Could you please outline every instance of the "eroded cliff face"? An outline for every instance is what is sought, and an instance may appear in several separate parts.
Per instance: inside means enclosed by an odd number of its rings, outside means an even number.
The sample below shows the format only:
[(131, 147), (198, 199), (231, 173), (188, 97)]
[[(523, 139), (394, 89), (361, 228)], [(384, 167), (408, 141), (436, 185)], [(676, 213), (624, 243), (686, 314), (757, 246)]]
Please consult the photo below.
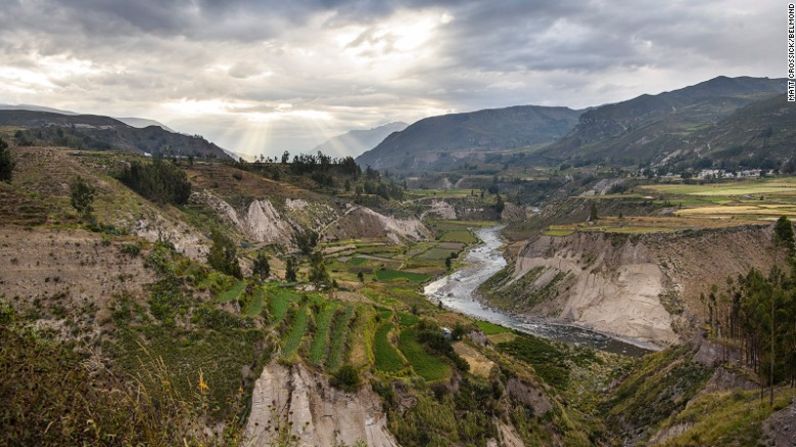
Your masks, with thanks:
[(495, 305), (522, 313), (548, 316), (584, 325), (603, 332), (660, 346), (675, 344), (704, 316), (705, 308), (699, 294), (708, 294), (712, 284), (723, 284), (727, 277), (747, 272), (751, 268), (768, 271), (780, 255), (771, 242), (771, 228), (767, 226), (745, 226), (725, 229), (639, 235), (625, 235), (582, 232), (563, 237), (541, 236), (527, 242), (520, 251), (509, 274), (496, 284), (491, 300)]
[(245, 445), (253, 447), (268, 447), (275, 444), (281, 439), (293, 437), (299, 447), (336, 447), (342, 445), (352, 446), (358, 443), (373, 447), (398, 447), (397, 443), (387, 429), (387, 419), (383, 413), (380, 398), (366, 385), (355, 393), (346, 393), (330, 386), (326, 378), (309, 370), (302, 365), (284, 366), (275, 361), (264, 368), (260, 377), (256, 382), (252, 397), (252, 408), (245, 430)]
[(351, 205), (340, 218), (328, 225), (323, 232), (323, 237), (327, 240), (340, 240), (364, 238), (381, 238), (396, 244), (406, 240), (413, 241), (428, 239), (433, 233), (417, 218), (402, 219), (384, 215), (366, 207)]
[(230, 224), (245, 238), (253, 242), (277, 245), (286, 249), (295, 248), (295, 237), (297, 233), (309, 230), (317, 231), (326, 240), (338, 240), (367, 238), (382, 239), (392, 243), (400, 243), (407, 240), (413, 241), (431, 238), (431, 232), (418, 218), (409, 218), (401, 219), (379, 213), (367, 207), (349, 204), (344, 211), (337, 210), (324, 203), (311, 202), (301, 199), (286, 199), (284, 207), (278, 208), (268, 199), (253, 200), (242, 210), (237, 210), (226, 201), (209, 191), (204, 190), (193, 194), (190, 200), (207, 206), (216, 212), (222, 219)]

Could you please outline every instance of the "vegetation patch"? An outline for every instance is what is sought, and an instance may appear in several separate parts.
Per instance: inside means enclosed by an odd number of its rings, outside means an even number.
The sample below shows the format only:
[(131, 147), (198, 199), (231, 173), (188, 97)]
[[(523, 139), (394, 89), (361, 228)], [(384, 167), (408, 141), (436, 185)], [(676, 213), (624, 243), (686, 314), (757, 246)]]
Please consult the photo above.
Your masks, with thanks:
[(221, 293), (217, 297), (217, 301), (223, 303), (232, 301), (240, 299), (246, 288), (247, 282), (244, 280), (240, 280), (235, 283), (235, 285)]
[(350, 330), (349, 325), (354, 316), (355, 310), (354, 306), (349, 304), (336, 312), (332, 325), (330, 336), (330, 346), (326, 364), (328, 369), (333, 371), (338, 369), (342, 365), (346, 355), (346, 346)]
[(384, 269), (376, 271), (375, 276), (379, 281), (383, 281), (406, 280), (415, 283), (422, 283), (429, 280), (430, 276), (426, 274), (413, 272), (401, 271), (389, 269)]
[(337, 304), (333, 302), (329, 302), (322, 306), (320, 311), (316, 317), (315, 324), (315, 335), (310, 347), (309, 358), (310, 362), (316, 365), (322, 365), (326, 358), (329, 345), (329, 339), (331, 324), (337, 308)]
[(414, 328), (406, 328), (401, 331), (399, 338), (399, 347), (405, 358), (408, 360), (416, 374), (431, 382), (439, 381), (448, 378), (451, 372), (450, 366), (443, 361), (427, 352), (424, 347), (417, 339), (417, 334)]
[(454, 230), (445, 232), (439, 239), (440, 241), (447, 242), (458, 242), (466, 244), (475, 244), (479, 240), (473, 235), (471, 231), (467, 230)]
[(506, 327), (486, 321), (479, 320), (475, 322), (478, 329), (486, 335), (495, 335), (505, 333), (513, 332), (512, 330)]
[(293, 316), (291, 325), (282, 343), (281, 353), (283, 358), (291, 358), (298, 350), (300, 346), (307, 328), (308, 317), (306, 304), (295, 311)]
[(404, 369), (404, 362), (399, 353), (389, 340), (389, 335), (395, 326), (391, 323), (385, 322), (378, 327), (375, 334), (374, 347), (375, 365), (376, 369), (386, 372), (396, 372)]
[(508, 354), (528, 364), (532, 365), (537, 374), (547, 383), (559, 389), (565, 389), (569, 384), (569, 369), (566, 364), (567, 357), (563, 351), (551, 343), (540, 338), (526, 335), (522, 335), (509, 342), (501, 343), (497, 345), (498, 350)]

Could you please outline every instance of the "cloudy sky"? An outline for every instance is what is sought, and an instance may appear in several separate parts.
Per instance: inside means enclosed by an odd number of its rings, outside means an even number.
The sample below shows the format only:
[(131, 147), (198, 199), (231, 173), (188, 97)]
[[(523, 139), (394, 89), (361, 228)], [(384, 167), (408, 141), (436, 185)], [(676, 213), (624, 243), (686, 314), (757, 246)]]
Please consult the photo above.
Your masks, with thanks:
[(494, 0), (470, 1), (436, 0), (289, 0), (267, 1), (217, 0), (2, 0), (0, 11), (0, 103), (43, 105), (82, 112), (157, 119), (180, 131), (201, 134), (229, 149), (246, 154), (309, 150), (326, 138), (353, 128), (367, 128), (398, 120), (410, 122), (430, 115), (520, 104), (588, 106), (686, 86), (721, 74), (784, 77), (785, 3), (777, 0), (676, 1), (628, 0), (580, 0), (576, 1)]

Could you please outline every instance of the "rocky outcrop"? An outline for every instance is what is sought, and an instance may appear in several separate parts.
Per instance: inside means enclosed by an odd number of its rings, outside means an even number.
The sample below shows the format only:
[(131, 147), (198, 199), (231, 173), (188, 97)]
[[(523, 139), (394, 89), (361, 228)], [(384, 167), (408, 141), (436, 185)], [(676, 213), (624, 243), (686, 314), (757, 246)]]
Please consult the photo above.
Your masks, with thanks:
[(283, 436), (293, 436), (299, 447), (335, 447), (342, 444), (351, 446), (362, 442), (371, 447), (398, 447), (397, 443), (386, 427), (386, 419), (378, 396), (366, 386), (355, 393), (347, 393), (331, 387), (325, 377), (312, 372), (302, 365), (285, 366), (273, 361), (263, 369), (253, 391), (251, 412), (245, 428), (245, 445), (253, 447), (265, 447), (273, 445)]
[(252, 241), (279, 245), (285, 247), (291, 246), (295, 232), (293, 226), (277, 211), (269, 200), (265, 199), (250, 202), (244, 213), (240, 213), (223, 199), (208, 191), (194, 192), (191, 197), (192, 202), (203, 204), (211, 208), (223, 219), (234, 226), (239, 232)]
[(790, 405), (773, 414), (764, 422), (763, 427), (764, 432), (768, 441), (767, 445), (777, 447), (791, 447), (796, 445), (796, 401), (793, 401)]
[(430, 208), (422, 213), (420, 218), (421, 220), (430, 214), (437, 216), (443, 219), (456, 219), (457, 215), (455, 207), (449, 203), (443, 200), (431, 200)]
[(288, 222), (280, 216), (279, 212), (275, 209), (269, 200), (254, 200), (249, 205), (244, 219), (242, 223), (242, 229), (246, 235), (255, 241), (267, 243), (274, 243), (280, 245), (285, 245), (292, 241), (294, 230)]
[(132, 233), (150, 242), (166, 242), (171, 243), (178, 252), (196, 260), (203, 260), (209, 249), (209, 241), (193, 227), (188, 225), (183, 222), (166, 218), (159, 214), (153, 212), (146, 213), (133, 223)]

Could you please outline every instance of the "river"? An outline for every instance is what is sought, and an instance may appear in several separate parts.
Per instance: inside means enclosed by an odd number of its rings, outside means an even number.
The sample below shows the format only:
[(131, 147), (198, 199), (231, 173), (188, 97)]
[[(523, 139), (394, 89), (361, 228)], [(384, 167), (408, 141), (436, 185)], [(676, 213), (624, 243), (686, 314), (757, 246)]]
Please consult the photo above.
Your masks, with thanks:
[(468, 251), (463, 267), (425, 286), (424, 293), (432, 302), (441, 302), (443, 306), (474, 318), (498, 324), (525, 333), (578, 345), (583, 345), (611, 352), (634, 356), (639, 356), (651, 352), (638, 344), (623, 340), (579, 326), (553, 321), (543, 318), (535, 318), (510, 314), (486, 306), (474, 298), (476, 289), (490, 277), (507, 265), (502, 253), (503, 242), (500, 236), (501, 226), (478, 229), (475, 233), (482, 243)]

